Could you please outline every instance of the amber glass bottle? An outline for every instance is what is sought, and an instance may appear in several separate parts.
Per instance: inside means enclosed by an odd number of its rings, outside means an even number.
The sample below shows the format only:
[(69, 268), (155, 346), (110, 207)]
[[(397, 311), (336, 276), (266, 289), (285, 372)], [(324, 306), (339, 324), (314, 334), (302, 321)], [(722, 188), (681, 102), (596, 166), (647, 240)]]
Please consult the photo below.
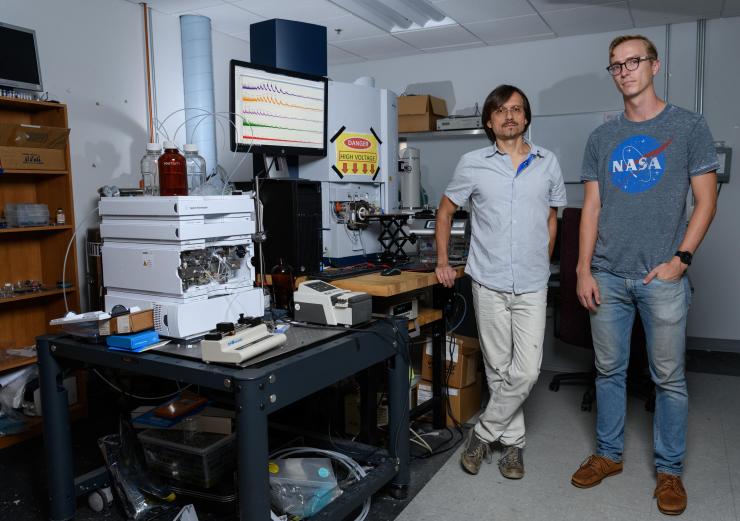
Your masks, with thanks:
[(293, 271), (291, 267), (283, 262), (283, 259), (281, 258), (278, 265), (274, 266), (271, 271), (271, 279), (273, 294), (273, 309), (284, 309), (292, 312), (294, 285), (294, 280)]
[(171, 142), (164, 142), (165, 152), (158, 158), (158, 167), (160, 188), (159, 191), (161, 196), (188, 195), (188, 189), (186, 165), (186, 161), (184, 156), (180, 154), (175, 144)]

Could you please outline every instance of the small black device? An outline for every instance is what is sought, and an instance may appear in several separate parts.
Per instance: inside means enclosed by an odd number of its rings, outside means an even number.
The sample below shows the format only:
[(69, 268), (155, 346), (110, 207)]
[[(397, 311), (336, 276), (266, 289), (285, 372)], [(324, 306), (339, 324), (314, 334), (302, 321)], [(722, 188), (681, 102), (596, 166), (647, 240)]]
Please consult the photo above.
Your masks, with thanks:
[(381, 276), (394, 276), (402, 274), (400, 269), (395, 267), (391, 267), (386, 269), (381, 272)]
[(692, 262), (693, 256), (692, 252), (686, 251), (678, 251), (673, 255), (679, 257), (682, 263), (688, 265), (686, 266), (690, 266)]

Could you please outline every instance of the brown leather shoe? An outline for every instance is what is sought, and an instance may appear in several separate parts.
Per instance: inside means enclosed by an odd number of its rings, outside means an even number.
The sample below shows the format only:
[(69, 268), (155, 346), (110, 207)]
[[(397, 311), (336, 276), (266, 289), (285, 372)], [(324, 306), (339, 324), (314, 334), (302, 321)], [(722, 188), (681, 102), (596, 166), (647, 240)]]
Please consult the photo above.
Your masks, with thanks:
[(579, 468), (572, 476), (571, 483), (575, 486), (581, 488), (589, 488), (599, 484), (604, 478), (618, 474), (622, 472), (623, 466), (622, 462), (616, 462), (604, 457), (596, 455), (592, 455), (587, 460), (583, 462)]
[(657, 485), (654, 492), (654, 496), (657, 500), (657, 506), (661, 513), (668, 515), (678, 515), (684, 512), (687, 505), (687, 495), (682, 483), (681, 477), (673, 474), (659, 472), (657, 475)]

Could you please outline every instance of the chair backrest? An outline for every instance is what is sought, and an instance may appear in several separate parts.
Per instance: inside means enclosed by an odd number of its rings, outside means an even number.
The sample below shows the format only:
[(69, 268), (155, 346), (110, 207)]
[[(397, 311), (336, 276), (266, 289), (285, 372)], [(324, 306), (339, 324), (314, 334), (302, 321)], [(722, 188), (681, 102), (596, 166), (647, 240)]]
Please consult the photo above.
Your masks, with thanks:
[(560, 294), (558, 315), (559, 319), (556, 330), (557, 337), (564, 342), (586, 348), (592, 348), (590, 321), (588, 311), (582, 307), (578, 300), (576, 290), (577, 283), (576, 268), (578, 260), (579, 240), (579, 231), (581, 212), (581, 208), (564, 208), (561, 223), (560, 264)]
[[(560, 266), (560, 294), (558, 316), (555, 329), (556, 337), (566, 343), (593, 350), (589, 312), (579, 303), (576, 291), (577, 285), (576, 267), (578, 262), (579, 242), (579, 232), (581, 213), (581, 208), (564, 208), (561, 223)], [(632, 334), (631, 343), (633, 348), (630, 353), (634, 356), (644, 356), (645, 337), (641, 321), (638, 314), (635, 318)]]

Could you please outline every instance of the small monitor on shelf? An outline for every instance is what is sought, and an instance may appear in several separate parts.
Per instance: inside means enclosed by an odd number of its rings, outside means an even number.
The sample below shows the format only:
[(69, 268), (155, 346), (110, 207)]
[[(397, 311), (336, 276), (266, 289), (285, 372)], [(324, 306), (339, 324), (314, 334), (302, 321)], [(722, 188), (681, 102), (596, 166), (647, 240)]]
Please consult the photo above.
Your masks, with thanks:
[(39, 92), (43, 91), (40, 66), (37, 49), (35, 30), (10, 25), (0, 22), (0, 87)]
[(281, 157), (299, 155), (325, 156), (327, 147), (327, 78), (316, 76), (244, 62), (232, 60), (230, 64), (231, 151), (249, 152)]

